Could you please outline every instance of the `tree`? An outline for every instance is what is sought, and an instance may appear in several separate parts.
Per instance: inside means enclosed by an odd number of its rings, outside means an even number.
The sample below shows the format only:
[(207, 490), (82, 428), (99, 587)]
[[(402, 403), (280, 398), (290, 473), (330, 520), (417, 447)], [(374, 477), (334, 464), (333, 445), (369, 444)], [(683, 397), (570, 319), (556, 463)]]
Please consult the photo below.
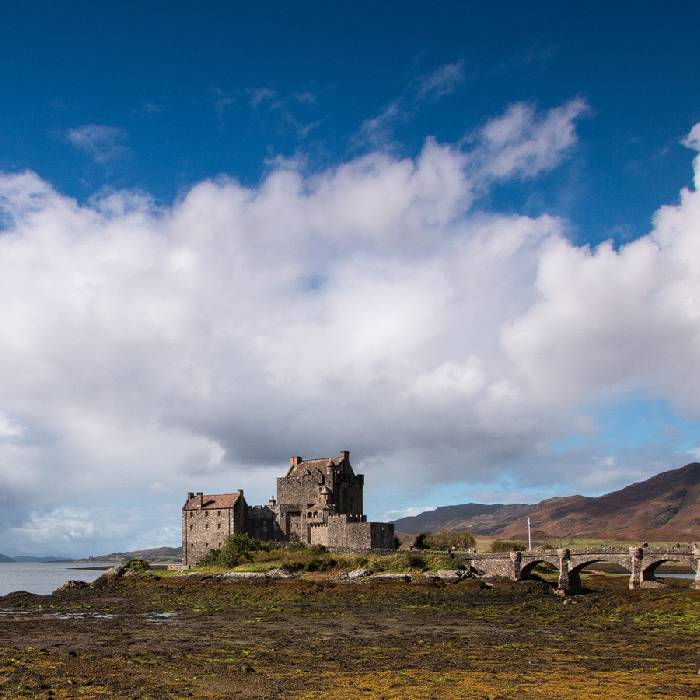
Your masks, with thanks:
[(527, 548), (523, 543), (512, 541), (505, 541), (496, 539), (491, 544), (490, 551), (494, 553), (498, 553), (514, 551), (523, 551)]
[(265, 550), (269, 550), (269, 544), (261, 542), (245, 533), (230, 535), (225, 541), (221, 549), (217, 549), (210, 551), (202, 563), (205, 565), (212, 565), (226, 567), (234, 567), (243, 561), (252, 561), (251, 553), (255, 551)]
[(413, 548), (421, 550), (423, 549), (427, 549), (428, 547), (427, 541), (428, 535), (427, 533), (421, 533), (416, 536), (413, 544)]
[(477, 545), (473, 536), (467, 531), (442, 530), (428, 535), (427, 542), (429, 549), (446, 550), (450, 549), (465, 550), (473, 548)]

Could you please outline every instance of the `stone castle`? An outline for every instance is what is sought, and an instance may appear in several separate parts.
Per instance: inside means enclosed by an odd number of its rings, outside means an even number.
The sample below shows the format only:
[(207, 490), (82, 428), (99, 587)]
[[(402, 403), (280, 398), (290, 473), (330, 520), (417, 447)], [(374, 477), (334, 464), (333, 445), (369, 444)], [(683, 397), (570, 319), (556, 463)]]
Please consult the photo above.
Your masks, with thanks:
[(260, 540), (324, 545), (329, 548), (362, 550), (377, 549), (392, 549), (394, 545), (394, 527), (392, 523), (368, 522), (363, 512), (363, 496), (364, 476), (353, 472), (348, 451), (341, 451), (339, 457), (305, 460), (298, 456), (292, 456), (286, 476), (277, 479), (277, 498), (271, 498), (266, 506), (250, 506), (246, 503), (242, 489), (232, 493), (206, 495), (201, 492), (190, 492), (182, 509), (182, 541), (183, 563), (187, 566), (199, 563), (210, 550), (221, 547), (229, 535), (243, 533)]

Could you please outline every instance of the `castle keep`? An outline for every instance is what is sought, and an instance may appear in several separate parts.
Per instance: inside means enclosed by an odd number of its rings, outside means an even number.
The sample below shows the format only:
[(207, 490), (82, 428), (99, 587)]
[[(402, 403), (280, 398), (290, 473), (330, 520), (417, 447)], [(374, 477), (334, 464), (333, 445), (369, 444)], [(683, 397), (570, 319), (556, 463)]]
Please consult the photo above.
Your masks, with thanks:
[(393, 548), (395, 526), (391, 523), (369, 522), (363, 512), (363, 496), (364, 476), (353, 472), (348, 451), (341, 451), (339, 457), (305, 460), (299, 456), (292, 456), (286, 475), (277, 479), (277, 498), (271, 498), (266, 506), (248, 506), (242, 490), (233, 493), (206, 495), (201, 492), (189, 492), (182, 510), (182, 548), (184, 565), (193, 565), (202, 560), (210, 550), (221, 547), (230, 534), (245, 533), (260, 540), (317, 544), (332, 548), (342, 548), (364, 550)]

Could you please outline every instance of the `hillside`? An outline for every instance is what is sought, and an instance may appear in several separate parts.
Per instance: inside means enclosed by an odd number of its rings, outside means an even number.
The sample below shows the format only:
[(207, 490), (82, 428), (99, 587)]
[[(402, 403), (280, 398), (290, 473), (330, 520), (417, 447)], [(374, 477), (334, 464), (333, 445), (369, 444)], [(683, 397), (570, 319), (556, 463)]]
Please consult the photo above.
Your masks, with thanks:
[(533, 506), (526, 504), (483, 504), (469, 503), (465, 504), (439, 507), (435, 510), (423, 512), (416, 516), (398, 519), (395, 523), (396, 531), (408, 533), (431, 532), (442, 529), (467, 530), (474, 534), (481, 535), (489, 535), (509, 524), (517, 521), (531, 510)]
[(181, 547), (158, 547), (149, 549), (137, 550), (126, 552), (115, 552), (103, 555), (89, 557), (89, 561), (121, 561), (131, 559), (141, 559), (153, 562), (172, 562), (179, 561), (181, 557)]
[(12, 558), (2, 554), (0, 554), (0, 563), (12, 563), (14, 560)]
[(396, 529), (401, 532), (414, 533), (445, 528), (470, 531), (474, 534), (512, 539), (525, 539), (527, 531), (527, 517), (530, 516), (534, 537), (583, 537), (628, 540), (700, 540), (700, 463), (692, 463), (683, 467), (665, 472), (600, 497), (569, 496), (547, 499), (535, 505), (471, 504), (450, 506), (395, 521)]

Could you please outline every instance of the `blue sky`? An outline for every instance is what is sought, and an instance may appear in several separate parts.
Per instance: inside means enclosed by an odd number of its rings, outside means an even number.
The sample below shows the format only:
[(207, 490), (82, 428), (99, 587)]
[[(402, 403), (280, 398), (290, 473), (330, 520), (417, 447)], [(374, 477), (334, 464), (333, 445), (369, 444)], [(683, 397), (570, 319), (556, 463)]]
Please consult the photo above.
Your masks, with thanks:
[(32, 3), (5, 11), (0, 28), (0, 271), (6, 318), (0, 329), (5, 358), (0, 364), (0, 508), (11, 527), (7, 550), (80, 552), (177, 542), (177, 513), (183, 491), (245, 488), (253, 502), (265, 500), (288, 454), (314, 455), (348, 448), (367, 475), (367, 510), (375, 517), (466, 501), (529, 501), (570, 492), (600, 493), (699, 457), (700, 413), (693, 374), (700, 356), (700, 277), (694, 255), (700, 251), (693, 159), (699, 143), (698, 3), (617, 3), (612, 8), (587, 4), (453, 3), (256, 4), (155, 2), (110, 4)]

